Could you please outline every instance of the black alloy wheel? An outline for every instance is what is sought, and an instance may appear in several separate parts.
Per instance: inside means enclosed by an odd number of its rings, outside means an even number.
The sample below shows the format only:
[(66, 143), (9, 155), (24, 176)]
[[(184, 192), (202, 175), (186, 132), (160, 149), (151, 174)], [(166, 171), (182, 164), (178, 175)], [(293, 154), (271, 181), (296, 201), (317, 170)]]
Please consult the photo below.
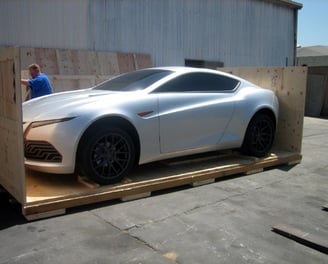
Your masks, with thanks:
[(80, 164), (82, 172), (89, 178), (100, 184), (111, 184), (119, 181), (123, 179), (134, 165), (135, 155), (135, 147), (130, 135), (120, 128), (106, 128), (108, 129), (101, 130), (91, 134), (86, 141), (86, 145), (81, 148), (81, 162)]
[(242, 148), (242, 152), (246, 154), (258, 157), (262, 157), (267, 155), (271, 148), (273, 143), (275, 132), (275, 124), (273, 119), (269, 115), (261, 113), (254, 116), (250, 122), (247, 129)]

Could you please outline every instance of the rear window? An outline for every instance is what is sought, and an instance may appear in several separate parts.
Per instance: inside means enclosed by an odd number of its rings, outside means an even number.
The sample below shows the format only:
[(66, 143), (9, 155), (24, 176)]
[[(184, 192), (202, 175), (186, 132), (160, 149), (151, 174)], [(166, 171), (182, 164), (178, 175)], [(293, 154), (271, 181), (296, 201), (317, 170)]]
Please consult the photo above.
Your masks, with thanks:
[(167, 76), (172, 73), (172, 71), (166, 70), (155, 70), (148, 69), (150, 70), (142, 70), (126, 73), (113, 78), (98, 85), (94, 89), (98, 90), (119, 91), (133, 91), (142, 90), (148, 87), (154, 83)]

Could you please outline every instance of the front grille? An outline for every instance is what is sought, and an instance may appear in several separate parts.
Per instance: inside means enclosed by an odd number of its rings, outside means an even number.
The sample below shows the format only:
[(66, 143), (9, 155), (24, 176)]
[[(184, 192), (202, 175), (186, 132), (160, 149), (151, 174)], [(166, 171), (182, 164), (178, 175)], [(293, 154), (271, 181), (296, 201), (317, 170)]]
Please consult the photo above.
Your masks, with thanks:
[(62, 156), (50, 143), (43, 141), (25, 141), (24, 144), (24, 152), (25, 158), (35, 160), (51, 162), (61, 162), (62, 160)]

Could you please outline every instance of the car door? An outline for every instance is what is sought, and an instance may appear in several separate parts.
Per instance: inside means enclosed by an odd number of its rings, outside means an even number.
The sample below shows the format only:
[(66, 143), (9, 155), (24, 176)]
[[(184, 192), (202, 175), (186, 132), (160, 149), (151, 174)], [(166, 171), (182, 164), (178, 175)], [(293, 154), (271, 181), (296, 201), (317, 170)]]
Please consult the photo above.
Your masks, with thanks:
[[(158, 89), (159, 120), (160, 146), (162, 153), (170, 153), (193, 149), (197, 152), (197, 149), (210, 149), (214, 147), (219, 143), (232, 116), (234, 109), (234, 96), (233, 89), (224, 90), (222, 86), (222, 81), (218, 80), (216, 75), (201, 73), (189, 73), (176, 78)], [(220, 84), (221, 88), (217, 86)]]

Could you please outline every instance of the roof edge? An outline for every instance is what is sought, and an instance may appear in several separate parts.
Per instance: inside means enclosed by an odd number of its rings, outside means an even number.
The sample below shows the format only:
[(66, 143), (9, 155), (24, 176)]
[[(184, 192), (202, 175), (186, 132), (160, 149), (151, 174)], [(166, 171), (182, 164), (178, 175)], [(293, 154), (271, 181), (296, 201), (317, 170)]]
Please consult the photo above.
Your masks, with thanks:
[(303, 4), (290, 0), (263, 0), (265, 1), (280, 5), (286, 6), (290, 8), (297, 9), (298, 9), (298, 10), (303, 8)]

